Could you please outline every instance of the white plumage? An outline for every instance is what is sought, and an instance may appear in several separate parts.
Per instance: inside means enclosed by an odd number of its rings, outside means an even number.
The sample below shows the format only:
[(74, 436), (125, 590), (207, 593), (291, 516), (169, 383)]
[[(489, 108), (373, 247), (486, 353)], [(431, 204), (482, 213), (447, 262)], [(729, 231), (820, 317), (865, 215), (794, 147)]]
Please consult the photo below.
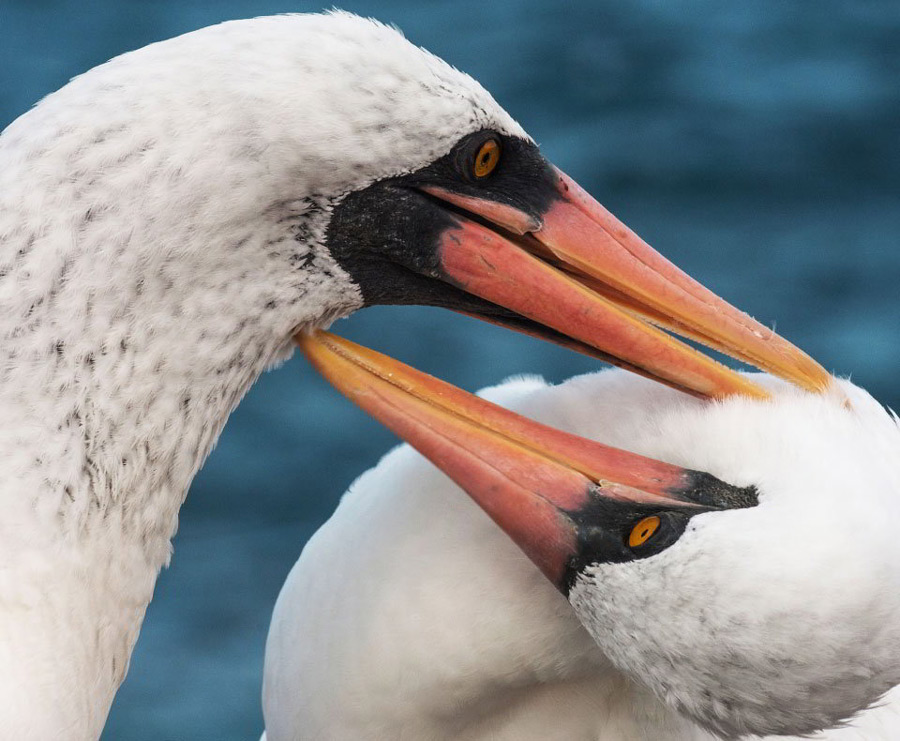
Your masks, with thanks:
[[(516, 739), (693, 740), (717, 738), (696, 722), (734, 736), (746, 729), (827, 728), (877, 700), (900, 679), (900, 477), (900, 433), (896, 420), (863, 390), (841, 381), (853, 408), (845, 407), (837, 394), (814, 397), (768, 379), (777, 396), (765, 404), (741, 399), (705, 404), (620, 371), (607, 371), (551, 387), (536, 379), (516, 380), (486, 391), (485, 396), (539, 421), (648, 456), (711, 473), (735, 485), (755, 484), (761, 492), (758, 507), (699, 515), (677, 543), (652, 558), (591, 568), (570, 593), (572, 607), (500, 529), (442, 474), (405, 445), (393, 451), (354, 484), (329, 522), (310, 540), (278, 599), (267, 646), (264, 703), (268, 739)], [(900, 735), (900, 700), (896, 690), (841, 728), (812, 736), (830, 741), (887, 741)]]
[(526, 136), (477, 82), (407, 42), (394, 29), (345, 14), (271, 17), (226, 23), (128, 53), (77, 78), (10, 125), (0, 137), (0, 595), (0, 730), (15, 739), (90, 738), (98, 736), (126, 666), (159, 570), (166, 563), (184, 493), (235, 404), (264, 369), (290, 353), (292, 334), (302, 327), (321, 326), (362, 306), (360, 291), (324, 248), (322, 237), (331, 210), (346, 193), (384, 177), (412, 171), (446, 153), (461, 136), (483, 128)]

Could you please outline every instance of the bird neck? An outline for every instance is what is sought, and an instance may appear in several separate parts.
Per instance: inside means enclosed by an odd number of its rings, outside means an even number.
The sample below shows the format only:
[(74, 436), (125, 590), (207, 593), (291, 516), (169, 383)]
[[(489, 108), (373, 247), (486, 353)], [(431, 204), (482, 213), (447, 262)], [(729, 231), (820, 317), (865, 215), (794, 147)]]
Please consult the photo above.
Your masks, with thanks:
[[(191, 481), (237, 402), (265, 367), (287, 355), (291, 330), (265, 309), (267, 302), (288, 301), (286, 297), (245, 296), (222, 275), (136, 274), (124, 259), (101, 251), (75, 255), (41, 255), (43, 241), (35, 239), (30, 258), (49, 266), (47, 272), (23, 269), (13, 292), (4, 295), (0, 344), (0, 509), (0, 602), (3, 676), (17, 678), (18, 685), (6, 694), (0, 678), (0, 695), (22, 699), (8, 707), (33, 708), (37, 698), (60, 714), (48, 714), (37, 737), (89, 737), (98, 735), (115, 692), (122, 679), (160, 568), (168, 561), (180, 506)], [(305, 295), (309, 325), (326, 321), (314, 287)], [(259, 249), (268, 238), (263, 230), (244, 243), (248, 249)], [(27, 237), (19, 244), (3, 243), (4, 258), (30, 245)], [(7, 730), (19, 727), (0, 708), (0, 724)]]
[[(0, 727), (12, 730), (19, 707), (23, 724), (33, 723), (34, 697), (59, 711), (47, 714), (39, 738), (97, 736), (122, 678), (160, 567), (168, 561), (178, 513), (188, 487), (237, 402), (266, 367), (288, 355), (294, 330), (324, 324), (359, 307), (360, 298), (320, 241), (330, 206), (315, 198), (284, 202), (265, 190), (244, 189), (244, 200), (223, 212), (232, 185), (201, 164), (190, 177), (180, 169), (178, 143), (148, 140), (142, 151), (132, 136), (87, 124), (74, 140), (52, 106), (35, 110), (0, 136), (0, 415), (0, 564), (0, 664), (4, 678), (16, 677), (17, 687), (5, 688), (0, 677), (0, 696), (22, 699), (0, 707)], [(90, 143), (110, 147), (100, 162), (86, 162)], [(134, 157), (155, 157), (155, 167), (132, 167)]]
[[(33, 526), (80, 542), (110, 528), (141, 541), (153, 569), (164, 563), (184, 492), (236, 403), (265, 368), (290, 353), (292, 333), (305, 327), (321, 325), (360, 306), (357, 293), (309, 230), (328, 215), (313, 203), (281, 205), (222, 221), (195, 203), (184, 205), (190, 195), (177, 186), (155, 214), (141, 206), (135, 182), (121, 194), (129, 215), (103, 208), (104, 186), (77, 188), (69, 182), (66, 168), (61, 168), (54, 198), (65, 203), (42, 219), (31, 218), (27, 198), (0, 200), (0, 267), (0, 401), (7, 423), (0, 432), (0, 445), (11, 464), (4, 467), (3, 477), (16, 483), (14, 496), (30, 504), (40, 502)], [(27, 193), (28, 173), (23, 172), (19, 193)]]

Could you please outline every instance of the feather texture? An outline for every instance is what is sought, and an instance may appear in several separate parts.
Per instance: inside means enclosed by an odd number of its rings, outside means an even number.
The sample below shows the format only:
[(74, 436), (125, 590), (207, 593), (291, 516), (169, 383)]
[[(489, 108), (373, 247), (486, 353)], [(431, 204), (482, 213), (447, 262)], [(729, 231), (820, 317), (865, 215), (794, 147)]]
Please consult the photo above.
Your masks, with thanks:
[(847, 726), (812, 735), (822, 741), (889, 741), (900, 733), (900, 690), (879, 697), (900, 679), (900, 547), (894, 533), (900, 516), (900, 430), (892, 417), (863, 390), (840, 381), (854, 408), (846, 409), (839, 396), (812, 396), (758, 375), (777, 393), (770, 403), (738, 399), (706, 404), (617, 369), (550, 386), (535, 378), (518, 379), (484, 391), (483, 396), (546, 424), (675, 464), (708, 471), (733, 484), (758, 486), (761, 504), (754, 508), (702, 514), (675, 545), (650, 558), (593, 567), (575, 585), (568, 602), (494, 523), (445, 476), (406, 445), (392, 451), (355, 482), (328, 523), (310, 540), (286, 582), (274, 612), (267, 647), (263, 704), (269, 741), (304, 739), (570, 739), (698, 741), (747, 734), (763, 726), (793, 734), (846, 722)]

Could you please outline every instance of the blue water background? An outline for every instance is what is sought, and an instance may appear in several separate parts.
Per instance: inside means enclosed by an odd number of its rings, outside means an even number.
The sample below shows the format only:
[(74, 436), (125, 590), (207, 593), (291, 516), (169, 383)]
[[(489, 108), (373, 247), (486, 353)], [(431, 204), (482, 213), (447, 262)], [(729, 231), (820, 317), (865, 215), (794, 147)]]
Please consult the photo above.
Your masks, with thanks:
[[(609, 0), (603, 3), (524, 0), (433, 2), (395, 0), (390, 2), (344, 2), (341, 7), (399, 24), (408, 37), (480, 79), (541, 144), (545, 153), (650, 242), (697, 278), (803, 347), (829, 368), (852, 377), (886, 403), (900, 408), (900, 180), (900, 4), (894, 0), (722, 2), (718, 0)], [(393, 444), (393, 438), (327, 386), (299, 357), (261, 379), (231, 419), (214, 453), (196, 480), (184, 507), (173, 566), (162, 574), (126, 681), (113, 707), (104, 739), (255, 739), (262, 727), (259, 698), (266, 627), (278, 589), (309, 535), (327, 518), (348, 483)], [(281, 12), (319, 10), (313, 3), (266, 0), (89, 0), (0, 0), (0, 125), (5, 125), (72, 76), (124, 51), (222, 20)], [(436, 309), (371, 309), (335, 326), (337, 331), (471, 390), (525, 371), (557, 380), (598, 367), (588, 359)]]

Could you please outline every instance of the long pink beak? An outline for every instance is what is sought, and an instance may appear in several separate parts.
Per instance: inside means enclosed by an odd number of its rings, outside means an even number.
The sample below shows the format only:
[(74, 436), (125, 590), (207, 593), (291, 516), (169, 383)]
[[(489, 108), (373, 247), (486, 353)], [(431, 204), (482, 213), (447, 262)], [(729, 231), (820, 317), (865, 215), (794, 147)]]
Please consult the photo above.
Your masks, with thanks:
[[(795, 346), (699, 284), (644, 242), (561, 171), (556, 170), (556, 196), (539, 220), (512, 206), (427, 185), (420, 189), (456, 207), (454, 225), (442, 232), (438, 254), (443, 276), (464, 290), (510, 310), (529, 321), (529, 326), (550, 329), (550, 333), (525, 329), (696, 395), (720, 398), (737, 393), (762, 398), (769, 394), (750, 380), (674, 338), (669, 332), (677, 333), (777, 375), (811, 391), (823, 391), (831, 382), (829, 373)], [(491, 317), (480, 317), (522, 330), (521, 326)]]
[(613, 448), (536, 423), (364, 347), (323, 331), (295, 338), (313, 366), (344, 394), (422, 453), (465, 490), (525, 552), (552, 582), (565, 592), (570, 573), (578, 564), (586, 545), (579, 523), (597, 502), (608, 501), (629, 507), (695, 512), (735, 505), (720, 493), (734, 488), (710, 476)]

